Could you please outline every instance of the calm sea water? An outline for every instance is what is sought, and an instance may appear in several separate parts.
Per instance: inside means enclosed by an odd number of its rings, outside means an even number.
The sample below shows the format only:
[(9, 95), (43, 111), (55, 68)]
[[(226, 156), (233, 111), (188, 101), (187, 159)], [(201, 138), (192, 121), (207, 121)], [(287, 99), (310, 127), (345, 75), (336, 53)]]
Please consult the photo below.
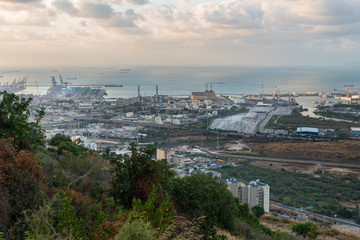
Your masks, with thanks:
[[(252, 68), (230, 67), (131, 67), (128, 72), (120, 68), (80, 68), (46, 69), (0, 69), (1, 73), (0, 83), (9, 82), (22, 76), (28, 76), (28, 84), (38, 85), (38, 88), (34, 86), (27, 88), (23, 93), (45, 94), (51, 83), (51, 76), (55, 76), (59, 83), (59, 74), (61, 74), (64, 80), (76, 85), (97, 84), (122, 84), (123, 88), (107, 88), (108, 97), (132, 97), (137, 96), (137, 85), (141, 85), (141, 95), (148, 96), (155, 94), (155, 86), (159, 85), (159, 94), (174, 95), (189, 95), (193, 91), (201, 91), (205, 90), (206, 83), (213, 83), (213, 90), (218, 94), (240, 94), (244, 93), (251, 94), (257, 94), (261, 92), (270, 93), (275, 89), (279, 89), (281, 93), (294, 92), (319, 91), (329, 91), (334, 88), (345, 90), (344, 85), (353, 85), (358, 89), (360, 84), (360, 68), (353, 67), (345, 68)], [(225, 84), (215, 84), (220, 82)]]

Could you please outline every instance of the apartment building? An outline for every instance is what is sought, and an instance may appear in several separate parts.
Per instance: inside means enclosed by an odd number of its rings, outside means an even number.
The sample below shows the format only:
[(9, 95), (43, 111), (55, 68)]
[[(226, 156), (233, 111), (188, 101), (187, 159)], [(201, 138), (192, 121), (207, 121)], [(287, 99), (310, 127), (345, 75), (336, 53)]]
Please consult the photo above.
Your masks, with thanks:
[(232, 196), (238, 197), (241, 203), (248, 203), (250, 208), (251, 207), (258, 205), (262, 206), (264, 208), (265, 212), (269, 212), (270, 196), (270, 186), (259, 181), (260, 180), (252, 181), (249, 183), (245, 183), (232, 178), (233, 179), (226, 179), (225, 181), (227, 184), (229, 191), (234, 195)]

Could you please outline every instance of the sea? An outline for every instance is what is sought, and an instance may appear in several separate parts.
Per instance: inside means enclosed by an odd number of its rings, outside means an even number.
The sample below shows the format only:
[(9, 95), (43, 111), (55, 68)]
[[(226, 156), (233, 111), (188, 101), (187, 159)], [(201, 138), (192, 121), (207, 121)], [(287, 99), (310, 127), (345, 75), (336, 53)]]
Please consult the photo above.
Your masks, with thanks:
[(120, 88), (107, 88), (108, 98), (128, 98), (137, 96), (138, 84), (140, 87), (142, 96), (154, 96), (157, 84), (161, 95), (188, 96), (194, 91), (205, 91), (207, 83), (209, 90), (211, 85), (216, 94), (233, 95), (268, 93), (275, 91), (282, 93), (296, 92), (300, 93), (307, 92), (328, 92), (333, 89), (346, 90), (345, 85), (354, 85), (354, 89), (359, 90), (360, 82), (360, 66), (344, 67), (228, 67), (221, 66), (217, 67), (212, 66), (204, 67), (137, 67), (122, 67), (100, 68), (89, 67), (77, 68), (27, 69), (0, 69), (0, 83), (11, 82), (24, 76), (28, 77), (27, 84), (31, 85), (21, 93), (30, 94), (46, 94), (51, 84), (51, 76), (54, 76), (59, 84), (59, 74), (65, 81), (69, 82), (69, 86), (74, 85), (113, 84), (124, 85)]

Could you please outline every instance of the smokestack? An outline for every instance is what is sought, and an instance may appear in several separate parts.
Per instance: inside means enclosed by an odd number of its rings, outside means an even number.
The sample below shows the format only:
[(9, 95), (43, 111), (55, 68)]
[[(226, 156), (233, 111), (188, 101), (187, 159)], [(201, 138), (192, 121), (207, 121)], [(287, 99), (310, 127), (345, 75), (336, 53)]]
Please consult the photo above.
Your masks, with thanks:
[(138, 85), (138, 102), (141, 102), (140, 87), (140, 85)]
[(158, 89), (158, 85), (156, 85), (156, 102), (159, 102), (159, 98)]

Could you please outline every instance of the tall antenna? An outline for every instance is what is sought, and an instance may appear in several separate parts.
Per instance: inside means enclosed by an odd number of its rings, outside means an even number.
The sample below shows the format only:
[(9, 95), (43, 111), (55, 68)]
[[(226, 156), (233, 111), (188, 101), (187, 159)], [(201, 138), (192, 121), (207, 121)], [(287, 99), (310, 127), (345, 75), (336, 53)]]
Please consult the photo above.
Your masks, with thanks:
[(138, 102), (141, 102), (140, 87), (140, 85), (138, 85)]
[[(324, 165), (324, 155), (325, 145), (323, 145), (322, 158), (322, 175), (323, 177), (325, 172)], [(324, 142), (323, 142), (324, 144), (326, 143)]]
[(40, 95), (39, 89), (38, 86), (38, 81), (36, 79), (36, 84), (38, 95)]
[(159, 98), (158, 89), (158, 85), (156, 85), (156, 102), (159, 102)]

